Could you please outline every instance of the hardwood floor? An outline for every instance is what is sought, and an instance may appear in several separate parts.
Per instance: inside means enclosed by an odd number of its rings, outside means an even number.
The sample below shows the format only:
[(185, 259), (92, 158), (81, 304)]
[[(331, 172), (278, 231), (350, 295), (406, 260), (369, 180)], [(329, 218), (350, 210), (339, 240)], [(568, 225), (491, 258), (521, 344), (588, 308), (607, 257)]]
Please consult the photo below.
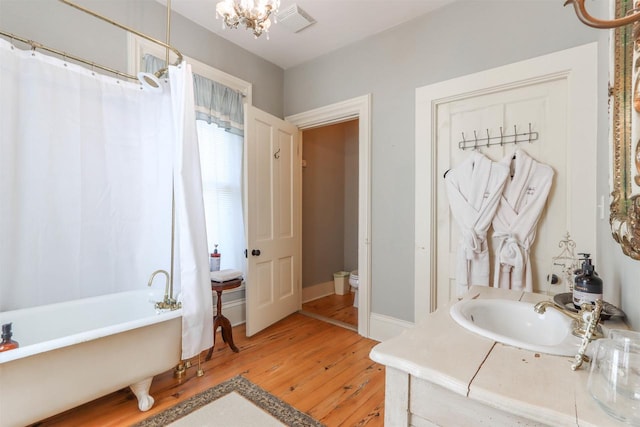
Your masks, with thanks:
[(212, 359), (204, 364), (205, 351), (201, 356), (205, 376), (196, 378), (197, 358), (191, 360), (193, 365), (182, 380), (174, 379), (172, 371), (156, 376), (151, 387), (151, 394), (155, 399), (155, 406), (146, 413), (138, 412), (136, 399), (128, 387), (36, 424), (40, 426), (127, 426), (160, 412), (196, 394), (239, 374), (300, 410), (329, 426), (382, 426), (384, 418), (384, 367), (369, 359), (368, 354), (377, 342), (360, 336), (355, 332), (299, 314), (294, 314), (250, 338), (245, 337), (244, 325), (233, 327), (233, 339), (241, 352), (235, 354), (218, 335)]
[(333, 294), (302, 304), (302, 310), (307, 313), (310, 313), (316, 316), (324, 317), (340, 323), (352, 326), (352, 329), (357, 330), (358, 309), (353, 306), (354, 297), (355, 293), (348, 293), (344, 295)]

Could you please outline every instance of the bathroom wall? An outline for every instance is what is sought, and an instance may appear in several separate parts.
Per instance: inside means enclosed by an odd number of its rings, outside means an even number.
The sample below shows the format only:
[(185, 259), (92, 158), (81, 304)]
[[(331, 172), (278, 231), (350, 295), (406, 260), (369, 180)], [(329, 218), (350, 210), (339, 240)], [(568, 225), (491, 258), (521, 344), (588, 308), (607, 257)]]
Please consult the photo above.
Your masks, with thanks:
[(332, 273), (343, 270), (351, 271), (357, 269), (357, 223), (358, 137), (358, 121), (352, 121), (303, 131), (303, 158), (307, 165), (303, 167), (302, 228), (302, 286), (307, 287), (334, 280)]
[[(602, 196), (605, 201), (604, 213), (597, 227), (598, 259), (594, 260), (605, 282), (605, 299), (615, 304), (620, 304), (629, 316), (632, 326), (640, 329), (640, 293), (636, 288), (640, 287), (640, 262), (632, 261), (623, 255), (610, 236), (608, 220), (608, 171), (609, 167), (607, 97), (608, 31), (592, 29), (579, 22), (571, 7), (563, 7), (561, 1), (504, 1), (459, 1), (410, 22), (285, 71), (285, 116), (372, 93), (372, 228), (371, 241), (372, 263), (371, 288), (371, 308), (374, 313), (412, 322), (414, 318), (414, 170), (415, 88), (595, 41), (599, 45), (598, 158), (598, 200), (592, 201), (595, 210)], [(588, 2), (588, 7), (593, 16), (608, 17), (608, 2)]]
[[(589, 28), (579, 23), (571, 7), (563, 7), (560, 0), (482, 1), (459, 1), (425, 16), (286, 71), (232, 44), (174, 13), (172, 23), (172, 43), (185, 54), (252, 83), (254, 105), (278, 117), (293, 114), (371, 93), (373, 101), (372, 122), (372, 220), (371, 249), (372, 254), (371, 301), (372, 312), (413, 322), (414, 193), (414, 94), (417, 87), (595, 41), (599, 43), (598, 159), (598, 200), (593, 201), (594, 210), (604, 196), (604, 214), (597, 227), (598, 257), (594, 260), (605, 283), (605, 300), (623, 306), (634, 328), (640, 329), (640, 282), (640, 262), (625, 257), (611, 237), (608, 224), (609, 172), (607, 90), (608, 54), (608, 31)], [(0, 0), (0, 28), (115, 68), (126, 69), (126, 35), (123, 31), (53, 0)], [(148, 0), (108, 1), (77, 0), (81, 4), (161, 40), (165, 38), (166, 10), (159, 2)], [(609, 1), (597, 1), (586, 4), (593, 16), (606, 17)]]
[[(31, 39), (52, 47), (118, 70), (127, 71), (127, 36), (125, 31), (55, 0), (0, 0), (0, 29), (22, 37)], [(219, 37), (176, 13), (172, 13), (171, 30), (171, 44), (184, 54), (253, 84), (253, 105), (278, 117), (283, 117), (283, 69)], [(162, 41), (166, 40), (166, 8), (156, 1), (146, 0), (108, 1), (94, 0), (77, 0), (76, 3), (102, 14), (122, 24)]]

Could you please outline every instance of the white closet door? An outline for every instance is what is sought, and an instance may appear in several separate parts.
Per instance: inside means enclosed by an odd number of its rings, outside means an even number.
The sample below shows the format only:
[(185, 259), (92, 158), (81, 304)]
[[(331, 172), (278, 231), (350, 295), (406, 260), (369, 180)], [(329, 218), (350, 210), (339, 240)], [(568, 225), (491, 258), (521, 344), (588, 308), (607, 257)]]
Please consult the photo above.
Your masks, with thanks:
[[(470, 153), (457, 148), (463, 132), (466, 140), (478, 139), (500, 135), (500, 126), (505, 135), (526, 132), (530, 129), (539, 135), (536, 141), (518, 143), (518, 147), (540, 162), (549, 164), (556, 172), (545, 210), (538, 224), (536, 241), (530, 250), (535, 291), (546, 291), (546, 275), (552, 271), (552, 257), (560, 254), (558, 244), (568, 231), (576, 244), (576, 252), (589, 251), (597, 262), (595, 230), (597, 218), (596, 175), (597, 93), (597, 45), (592, 43), (416, 89), (416, 109), (415, 314), (416, 322), (429, 312), (449, 302), (455, 295), (455, 272), (454, 265), (458, 239), (458, 230), (450, 214), (443, 181), (444, 172), (458, 165)], [(499, 160), (513, 152), (517, 145), (483, 147), (479, 144), (479, 150), (493, 160)], [(551, 292), (562, 292), (565, 288), (557, 285)]]
[[(471, 149), (463, 150), (458, 147), (463, 138), (469, 141), (466, 145), (473, 145), (476, 138), (481, 140), (478, 150), (496, 162), (512, 154), (516, 148), (526, 151), (535, 160), (550, 165), (556, 173), (546, 207), (538, 224), (538, 233), (530, 252), (533, 271), (534, 290), (543, 291), (551, 254), (558, 252), (557, 244), (569, 227), (567, 215), (568, 208), (566, 171), (570, 170), (565, 124), (567, 120), (566, 80), (561, 79), (501, 91), (439, 105), (437, 109), (437, 170), (443, 172), (457, 165), (470, 155)], [(455, 296), (455, 265), (459, 236), (459, 230), (452, 217), (443, 179), (441, 174), (437, 182), (437, 253), (449, 256), (438, 256), (437, 269), (437, 306), (445, 304)], [(487, 146), (483, 138), (499, 136), (501, 125), (503, 135), (522, 134), (529, 131), (529, 122), (532, 131), (538, 134), (538, 140), (513, 144), (514, 136), (504, 136), (504, 145)], [(493, 265), (492, 228), (487, 237), (490, 249), (491, 277), (493, 281)], [(528, 136), (520, 136), (518, 140), (527, 140)], [(580, 236), (573, 235), (576, 241), (580, 241)]]

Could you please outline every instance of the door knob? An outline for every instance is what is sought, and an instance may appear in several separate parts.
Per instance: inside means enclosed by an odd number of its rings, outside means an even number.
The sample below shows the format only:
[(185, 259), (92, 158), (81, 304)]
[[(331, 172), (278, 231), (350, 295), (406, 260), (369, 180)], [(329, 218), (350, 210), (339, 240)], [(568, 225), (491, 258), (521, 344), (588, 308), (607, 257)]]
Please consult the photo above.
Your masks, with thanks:
[(260, 250), (256, 249), (253, 249), (251, 253), (254, 256), (260, 256), (261, 253)]

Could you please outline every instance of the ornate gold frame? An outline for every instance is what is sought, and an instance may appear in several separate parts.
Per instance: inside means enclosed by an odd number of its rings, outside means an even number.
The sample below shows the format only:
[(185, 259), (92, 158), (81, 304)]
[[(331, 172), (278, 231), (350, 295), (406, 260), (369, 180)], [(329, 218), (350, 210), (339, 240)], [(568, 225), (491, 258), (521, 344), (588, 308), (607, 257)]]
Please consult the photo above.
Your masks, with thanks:
[[(640, 41), (632, 36), (638, 31), (630, 25), (614, 29), (612, 88), (610, 86), (612, 125), (612, 200), (610, 207), (610, 224), (614, 240), (620, 244), (624, 254), (636, 260), (640, 260), (640, 194), (633, 194), (633, 181), (640, 186), (640, 144), (635, 144), (635, 151), (633, 155), (635, 125), (638, 125), (638, 112), (634, 112), (634, 100), (640, 95), (634, 92), (633, 82), (635, 74), (640, 72), (640, 61), (634, 63), (634, 51), (640, 59)], [(633, 0), (615, 0), (615, 18), (624, 17), (633, 11)], [(634, 91), (639, 92), (637, 86)]]

